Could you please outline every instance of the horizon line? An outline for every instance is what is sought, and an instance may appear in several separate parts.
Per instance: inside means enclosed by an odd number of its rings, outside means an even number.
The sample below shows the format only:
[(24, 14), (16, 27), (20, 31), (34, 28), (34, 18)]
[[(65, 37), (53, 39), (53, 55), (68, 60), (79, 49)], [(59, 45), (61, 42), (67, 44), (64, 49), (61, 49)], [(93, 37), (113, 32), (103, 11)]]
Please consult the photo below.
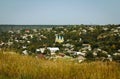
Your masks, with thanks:
[(1, 25), (120, 25), (120, 24), (0, 24)]

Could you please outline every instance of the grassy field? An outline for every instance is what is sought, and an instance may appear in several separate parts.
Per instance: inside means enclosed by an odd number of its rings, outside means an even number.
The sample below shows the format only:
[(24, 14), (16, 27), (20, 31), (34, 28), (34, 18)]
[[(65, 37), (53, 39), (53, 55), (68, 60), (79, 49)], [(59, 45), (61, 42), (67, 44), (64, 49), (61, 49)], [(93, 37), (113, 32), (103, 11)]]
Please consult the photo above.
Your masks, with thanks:
[(0, 79), (120, 79), (120, 64), (113, 62), (99, 62), (81, 63), (77, 63), (69, 62), (61, 60), (56, 61), (44, 60), (38, 59), (34, 57), (28, 56), (24, 56), (16, 54), (13, 55), (9, 54), (4, 54), (0, 53)]

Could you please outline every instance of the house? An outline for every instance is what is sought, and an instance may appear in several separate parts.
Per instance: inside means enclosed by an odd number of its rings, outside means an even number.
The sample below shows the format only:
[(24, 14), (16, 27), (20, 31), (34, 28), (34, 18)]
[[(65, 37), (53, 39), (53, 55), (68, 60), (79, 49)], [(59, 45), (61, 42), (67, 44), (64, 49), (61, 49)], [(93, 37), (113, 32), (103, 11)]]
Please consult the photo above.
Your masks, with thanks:
[(82, 38), (80, 38), (79, 40), (81, 43), (82, 39)]
[(86, 53), (80, 52), (74, 52), (74, 55), (78, 55), (77, 56), (76, 60), (80, 63), (86, 59), (85, 57)]
[(14, 43), (9, 41), (7, 44), (9, 46), (13, 44)]
[(90, 30), (92, 33), (95, 29), (93, 27), (89, 27), (88, 30)]
[(108, 54), (108, 52), (103, 50), (101, 52), (105, 54)]
[(120, 31), (117, 29), (116, 29), (112, 32), (116, 32), (116, 33)]
[(26, 50), (25, 50), (21, 52), (25, 55), (28, 55), (28, 51)]
[(71, 48), (75, 46), (69, 43), (66, 44), (64, 44), (62, 45), (68, 48)]
[(41, 49), (36, 49), (37, 52), (41, 51), (39, 50)]
[(78, 56), (77, 59), (78, 62), (80, 63), (86, 59), (86, 58), (82, 56)]
[(96, 56), (97, 56), (97, 52), (93, 52), (93, 55)]
[(8, 33), (13, 33), (11, 34), (15, 33), (11, 30), (9, 30)]
[(27, 43), (30, 43), (30, 41), (27, 41)]
[(85, 56), (85, 53), (80, 52), (76, 52), (73, 54), (78, 55)]
[(50, 53), (56, 53), (54, 52), (59, 51), (59, 48), (57, 47), (49, 47), (46, 49), (48, 49), (52, 52)]
[(27, 36), (25, 35), (21, 37), (23, 38), (21, 39), (27, 39)]
[(118, 49), (118, 52), (120, 52), (120, 49)]
[(26, 46), (22, 46), (23, 50), (24, 49), (28, 48)]
[(115, 53), (112, 55), (116, 55), (114, 56), (119, 55), (120, 55), (120, 53)]
[(0, 45), (1, 46), (5, 44), (4, 42), (1, 42)]
[(33, 29), (33, 32), (37, 32), (37, 29)]
[(120, 29), (120, 25), (119, 27), (116, 28), (119, 29)]
[(112, 61), (112, 56), (108, 54), (108, 58), (106, 58), (110, 61)]
[(40, 35), (41, 38), (46, 39), (47, 39), (47, 37), (43, 35)]
[(31, 34), (27, 36), (31, 37), (29, 38), (33, 38), (33, 35)]
[(82, 31), (83, 34), (86, 34), (87, 32), (86, 28), (85, 30), (84, 28)]
[(30, 30), (28, 29), (25, 30), (26, 33), (30, 33)]
[(20, 30), (17, 30), (18, 35), (20, 32)]
[(41, 53), (44, 53), (45, 48), (40, 48)]
[(87, 50), (91, 51), (92, 49), (90, 44), (82, 44), (83, 47), (82, 50)]
[[(59, 51), (59, 48), (58, 47), (47, 47), (47, 49), (49, 49), (51, 53), (56, 53), (54, 52)], [(40, 49), (41, 53), (44, 53), (45, 49), (46, 48), (40, 48), (39, 51)]]
[(109, 29), (107, 27), (103, 27), (103, 30), (106, 31)]

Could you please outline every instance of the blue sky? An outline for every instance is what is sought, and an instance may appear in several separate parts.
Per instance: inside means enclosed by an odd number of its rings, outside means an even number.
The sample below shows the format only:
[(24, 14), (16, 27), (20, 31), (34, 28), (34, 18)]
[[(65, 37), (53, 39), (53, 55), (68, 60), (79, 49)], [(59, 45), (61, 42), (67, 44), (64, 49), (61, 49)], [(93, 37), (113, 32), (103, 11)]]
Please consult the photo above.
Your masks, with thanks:
[(57, 24), (61, 25), (68, 24), (120, 24), (120, 0), (0, 0), (0, 24), (46, 24)]

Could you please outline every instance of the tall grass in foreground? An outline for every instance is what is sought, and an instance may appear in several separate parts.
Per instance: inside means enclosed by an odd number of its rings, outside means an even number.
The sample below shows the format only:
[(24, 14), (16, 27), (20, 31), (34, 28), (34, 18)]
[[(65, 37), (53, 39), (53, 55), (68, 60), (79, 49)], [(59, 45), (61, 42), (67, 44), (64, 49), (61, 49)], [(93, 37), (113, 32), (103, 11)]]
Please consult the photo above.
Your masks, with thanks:
[(39, 59), (29, 56), (22, 56), (17, 54), (13, 55), (9, 54), (0, 54), (0, 78), (3, 79), (120, 79), (120, 64), (113, 62), (100, 62), (82, 63), (81, 64), (70, 62), (60, 60), (58, 61), (43, 60)]

